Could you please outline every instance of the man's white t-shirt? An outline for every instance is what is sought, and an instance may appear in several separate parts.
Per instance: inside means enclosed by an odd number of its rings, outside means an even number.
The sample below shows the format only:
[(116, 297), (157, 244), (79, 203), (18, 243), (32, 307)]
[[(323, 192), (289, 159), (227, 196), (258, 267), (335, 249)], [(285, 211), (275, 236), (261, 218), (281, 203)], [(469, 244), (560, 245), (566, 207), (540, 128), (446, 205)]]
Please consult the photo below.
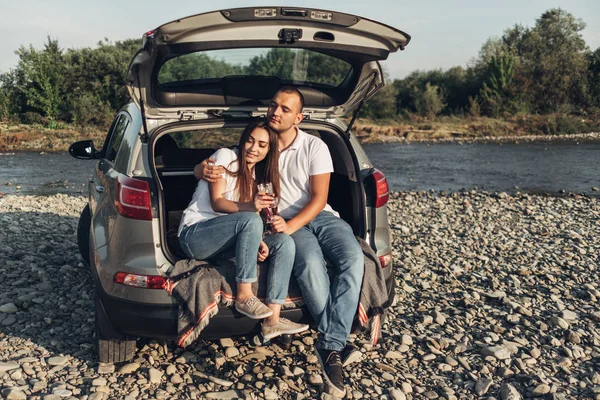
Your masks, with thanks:
[[(306, 133), (296, 127), (297, 135), (293, 143), (286, 149), (279, 154), (279, 168), (281, 192), (279, 206), (279, 213), (285, 220), (290, 219), (297, 215), (300, 211), (310, 200), (310, 176), (334, 172), (333, 164), (328, 147), (321, 139)], [(328, 203), (323, 210), (339, 216)]]
[[(210, 219), (227, 214), (216, 212), (212, 209), (208, 182), (204, 180), (200, 180), (190, 203), (183, 213), (178, 232), (178, 237), (185, 226), (190, 226), (201, 221)], [(234, 173), (238, 171), (239, 165), (237, 152), (227, 148), (222, 148), (217, 151), (211, 156), (215, 161), (215, 165), (222, 165), (230, 171)], [(236, 190), (236, 186), (237, 178), (225, 172), (223, 176), (226, 182), (226, 190), (224, 194), (224, 198), (231, 201), (238, 201), (239, 195)]]

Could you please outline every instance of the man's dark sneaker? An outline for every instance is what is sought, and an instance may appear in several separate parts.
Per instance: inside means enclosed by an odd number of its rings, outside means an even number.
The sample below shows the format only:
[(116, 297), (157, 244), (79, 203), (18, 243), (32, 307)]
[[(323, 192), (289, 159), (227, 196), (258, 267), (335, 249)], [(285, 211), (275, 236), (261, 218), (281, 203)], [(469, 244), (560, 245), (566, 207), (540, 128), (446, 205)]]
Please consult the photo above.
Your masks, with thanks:
[(342, 364), (340, 354), (338, 351), (332, 350), (319, 349), (315, 347), (315, 352), (322, 368), (325, 379), (331, 390), (333, 395), (343, 398), (346, 394)]
[(360, 361), (362, 357), (362, 353), (360, 351), (358, 347), (351, 343), (347, 343), (341, 353), (342, 365), (345, 367), (353, 363)]

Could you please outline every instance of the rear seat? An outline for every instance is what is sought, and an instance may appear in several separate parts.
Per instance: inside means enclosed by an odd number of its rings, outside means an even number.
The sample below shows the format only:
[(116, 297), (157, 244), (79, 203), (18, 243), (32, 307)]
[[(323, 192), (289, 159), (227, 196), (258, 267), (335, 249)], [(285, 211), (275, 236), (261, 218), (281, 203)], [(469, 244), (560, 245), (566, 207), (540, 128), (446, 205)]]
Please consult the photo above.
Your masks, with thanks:
[(166, 148), (162, 150), (162, 160), (164, 169), (179, 168), (184, 168), (193, 170), (194, 166), (210, 156), (217, 150), (213, 149), (209, 149), (201, 148), (203, 149), (181, 148)]

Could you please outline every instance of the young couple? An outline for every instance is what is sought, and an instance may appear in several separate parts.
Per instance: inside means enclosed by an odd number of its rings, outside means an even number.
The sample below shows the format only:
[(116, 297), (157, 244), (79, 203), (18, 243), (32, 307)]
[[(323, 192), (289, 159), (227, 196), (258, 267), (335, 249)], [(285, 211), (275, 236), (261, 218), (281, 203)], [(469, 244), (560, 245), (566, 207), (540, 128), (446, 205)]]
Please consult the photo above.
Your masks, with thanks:
[[(346, 344), (358, 304), (364, 268), (363, 254), (350, 226), (340, 218), (327, 203), (330, 175), (334, 170), (327, 144), (297, 128), (302, 119), (304, 100), (302, 95), (296, 88), (282, 88), (274, 96), (269, 106), (266, 125), (252, 122), (243, 132), (237, 152), (223, 148), (213, 155), (214, 166), (205, 161), (195, 167), (195, 175), (200, 181), (191, 203), (185, 211), (181, 223), (179, 237), (182, 248), (188, 257), (199, 259), (209, 258), (235, 245), (237, 286), (236, 309), (253, 318), (266, 318), (261, 328), (265, 337), (274, 337), (280, 334), (300, 332), (308, 328), (279, 317), (280, 305), (285, 301), (290, 276), (293, 271), (303, 295), (305, 303), (317, 324), (319, 334), (315, 350), (327, 381), (337, 396), (344, 396), (345, 390), (341, 354), (352, 346)], [(273, 197), (257, 194), (256, 183), (273, 182), (275, 196), (279, 197), (279, 215), (272, 217), (272, 230), (276, 234), (266, 235), (261, 242), (262, 221), (257, 212), (273, 203)], [(251, 283), (256, 280), (256, 259), (262, 261), (270, 256), (266, 307), (252, 294)], [(331, 283), (327, 272), (325, 257), (333, 263), (336, 272)]]

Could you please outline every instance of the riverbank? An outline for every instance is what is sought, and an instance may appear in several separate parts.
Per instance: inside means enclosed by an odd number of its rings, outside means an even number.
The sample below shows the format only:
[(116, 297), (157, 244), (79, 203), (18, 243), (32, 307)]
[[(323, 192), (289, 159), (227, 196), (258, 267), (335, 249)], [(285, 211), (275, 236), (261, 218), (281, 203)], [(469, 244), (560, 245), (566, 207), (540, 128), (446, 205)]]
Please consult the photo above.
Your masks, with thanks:
[[(415, 143), (419, 142), (436, 143), (454, 142), (463, 143), (491, 142), (498, 143), (506, 143), (542, 141), (600, 141), (600, 117), (586, 118), (565, 116), (561, 117), (549, 116), (515, 117), (505, 120), (482, 117), (440, 117), (430, 120), (412, 115), (409, 119), (397, 121), (372, 121), (359, 119), (354, 126), (353, 131), (361, 143), (368, 144), (396, 142), (401, 143)], [(106, 135), (106, 129), (92, 127), (88, 128), (66, 125), (60, 128), (49, 128), (39, 125), (12, 125), (0, 124), (0, 152), (15, 151), (66, 151), (71, 143), (79, 140), (92, 139), (98, 148), (102, 145)]]
[(459, 142), (463, 143), (494, 142), (503, 142), (562, 141), (566, 140), (581, 141), (600, 141), (600, 115), (585, 117), (562, 115), (553, 115), (513, 117), (505, 119), (498, 119), (483, 117), (472, 117), (442, 116), (429, 120), (425, 118), (412, 115), (407, 119), (396, 121), (378, 121), (358, 120), (352, 130), (362, 143), (413, 142)]
[(106, 131), (99, 128), (83, 128), (74, 126), (66, 125), (60, 128), (49, 128), (38, 125), (24, 125), (26, 124), (12, 125), (0, 124), (0, 152), (21, 151), (36, 151), (53, 152), (66, 151), (71, 144), (79, 140), (92, 139), (97, 148), (101, 148), (106, 136)]
[[(415, 398), (475, 399), (489, 396), (503, 400), (539, 397), (600, 399), (600, 326), (598, 269), (600, 264), (600, 239), (597, 234), (597, 222), (600, 218), (600, 199), (581, 196), (559, 197), (467, 191), (447, 195), (439, 192), (393, 192), (388, 203), (393, 243), (397, 298), (384, 325), (382, 342), (373, 348), (363, 336), (350, 338), (361, 349), (361, 361), (345, 367), (349, 399), (389, 398), (395, 400)], [(7, 195), (0, 199), (0, 280), (6, 284), (0, 296), (0, 380), (3, 397), (40, 399), (46, 396), (88, 398), (327, 398), (313, 347), (316, 336), (314, 330), (297, 336), (288, 352), (276, 346), (255, 347), (248, 338), (201, 341), (185, 350), (175, 347), (174, 342), (142, 341), (133, 363), (98, 365), (94, 353), (94, 311), (93, 282), (88, 269), (82, 266), (75, 241), (77, 218), (86, 198), (62, 195), (47, 196)]]

